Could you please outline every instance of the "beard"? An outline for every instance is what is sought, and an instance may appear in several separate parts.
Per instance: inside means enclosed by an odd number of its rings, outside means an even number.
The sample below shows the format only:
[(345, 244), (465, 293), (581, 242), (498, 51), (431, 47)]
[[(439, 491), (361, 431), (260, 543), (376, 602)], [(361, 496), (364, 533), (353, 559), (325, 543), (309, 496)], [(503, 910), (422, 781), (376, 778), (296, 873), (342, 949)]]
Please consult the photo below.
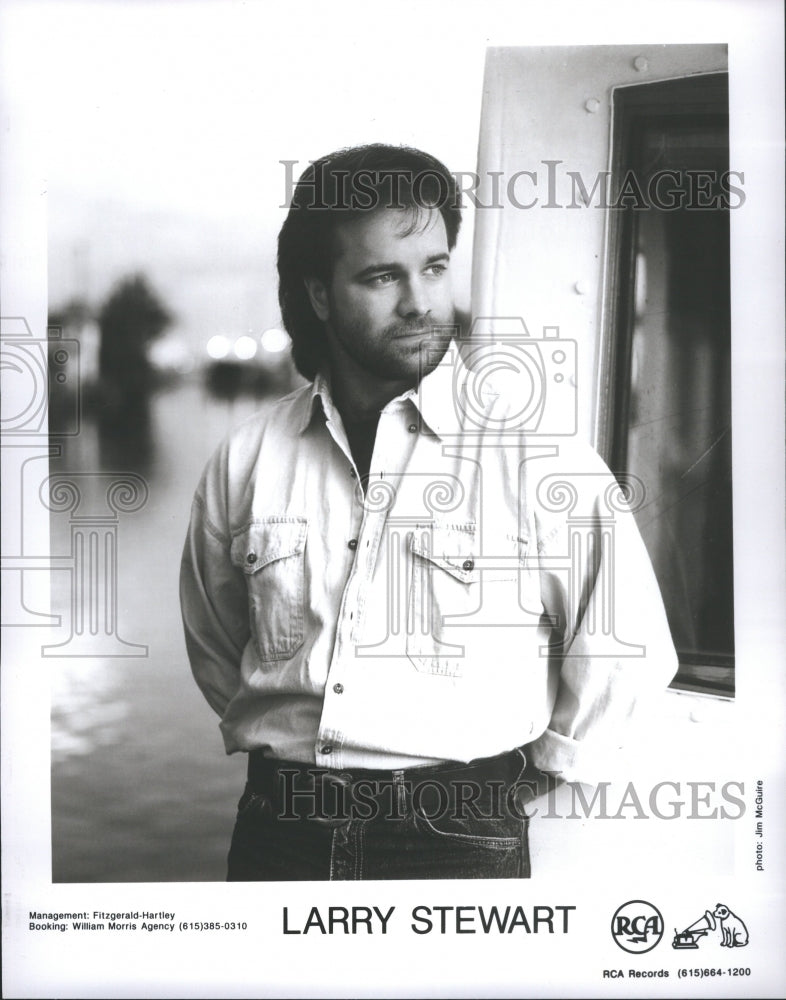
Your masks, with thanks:
[(377, 378), (387, 381), (408, 381), (414, 385), (438, 366), (447, 351), (451, 338), (455, 335), (453, 310), (441, 323), (431, 323), (421, 320), (405, 320), (385, 326), (373, 339), (368, 337), (366, 327), (349, 322), (332, 327), (333, 336), (346, 354), (361, 368)]

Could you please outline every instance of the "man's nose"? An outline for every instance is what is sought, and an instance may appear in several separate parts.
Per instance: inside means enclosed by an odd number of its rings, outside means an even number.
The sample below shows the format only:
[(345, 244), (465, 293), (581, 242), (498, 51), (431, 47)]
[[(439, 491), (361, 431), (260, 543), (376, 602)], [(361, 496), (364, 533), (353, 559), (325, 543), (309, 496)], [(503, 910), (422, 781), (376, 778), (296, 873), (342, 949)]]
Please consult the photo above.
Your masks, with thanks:
[(399, 315), (403, 317), (424, 316), (430, 311), (430, 300), (426, 284), (418, 277), (410, 277), (401, 283), (400, 292), (397, 308)]

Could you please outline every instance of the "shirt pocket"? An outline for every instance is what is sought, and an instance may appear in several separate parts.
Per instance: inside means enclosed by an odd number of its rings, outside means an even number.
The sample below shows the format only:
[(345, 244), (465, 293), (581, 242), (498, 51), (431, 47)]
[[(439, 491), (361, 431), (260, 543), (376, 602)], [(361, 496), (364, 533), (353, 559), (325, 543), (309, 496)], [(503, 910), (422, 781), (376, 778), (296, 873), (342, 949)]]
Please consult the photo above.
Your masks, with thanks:
[(469, 616), (478, 610), (480, 601), (479, 572), (475, 565), (476, 551), (476, 531), (474, 523), (424, 526), (413, 531), (409, 546), (411, 570), (407, 622), (407, 655), (415, 667), (422, 672), (455, 677), (462, 673), (464, 646), (456, 642), (455, 633), (448, 638), (450, 626), (457, 624), (462, 616)]
[(231, 558), (234, 565), (244, 573), (248, 590), (250, 629), (261, 659), (266, 662), (292, 658), (304, 641), (305, 589), (305, 554), (307, 523), (305, 518), (281, 516), (252, 521), (232, 537)]

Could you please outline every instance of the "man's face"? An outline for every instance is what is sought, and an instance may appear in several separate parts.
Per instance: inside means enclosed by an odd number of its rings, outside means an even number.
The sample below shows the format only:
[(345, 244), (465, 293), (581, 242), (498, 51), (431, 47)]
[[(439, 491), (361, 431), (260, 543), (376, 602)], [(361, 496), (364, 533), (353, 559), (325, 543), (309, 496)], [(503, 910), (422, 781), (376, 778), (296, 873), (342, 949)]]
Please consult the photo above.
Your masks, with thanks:
[(438, 364), (447, 347), (448, 335), (444, 330), (433, 330), (453, 323), (454, 311), (449, 269), (449, 251), (444, 221), (438, 210), (423, 210), (417, 218), (408, 210), (382, 209), (338, 226), (335, 235), (335, 259), (330, 284), (312, 291), (312, 303), (326, 325), (332, 363), (345, 366), (348, 359), (367, 375), (385, 382), (414, 382)]

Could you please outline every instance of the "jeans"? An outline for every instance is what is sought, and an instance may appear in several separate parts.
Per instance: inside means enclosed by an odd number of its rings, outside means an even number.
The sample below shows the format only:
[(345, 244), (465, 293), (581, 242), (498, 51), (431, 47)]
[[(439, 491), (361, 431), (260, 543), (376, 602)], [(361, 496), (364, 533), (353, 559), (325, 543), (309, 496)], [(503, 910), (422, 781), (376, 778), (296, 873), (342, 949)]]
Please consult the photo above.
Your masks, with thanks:
[(280, 762), (252, 775), (240, 800), (228, 861), (228, 881), (511, 878), (529, 878), (528, 818), (515, 797), (527, 764), (520, 749), (473, 764), (442, 765), (395, 772), (357, 771), (350, 775), (295, 765), (290, 770)]

